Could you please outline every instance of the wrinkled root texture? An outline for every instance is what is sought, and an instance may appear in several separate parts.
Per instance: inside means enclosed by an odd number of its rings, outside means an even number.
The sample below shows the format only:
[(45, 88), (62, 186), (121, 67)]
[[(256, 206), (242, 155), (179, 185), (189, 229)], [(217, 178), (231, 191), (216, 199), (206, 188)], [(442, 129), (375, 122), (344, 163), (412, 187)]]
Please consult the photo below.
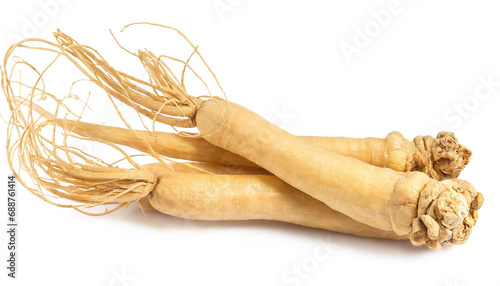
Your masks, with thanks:
[(478, 210), (481, 206), (484, 199), (481, 193), (477, 192), (471, 184), (465, 181), (455, 179), (443, 181), (432, 181), (426, 185), (420, 195), (417, 211), (417, 216), (414, 220), (412, 226), (412, 231), (410, 237), (411, 243), (417, 246), (424, 244), (433, 249), (437, 249), (443, 246), (447, 247), (453, 244), (462, 244), (466, 242), (478, 218)]
[(430, 177), (441, 180), (446, 179), (457, 178), (461, 172), (470, 161), (472, 153), (468, 148), (460, 144), (455, 136), (452, 132), (443, 132), (445, 131), (439, 133), (436, 138), (429, 136), (419, 136), (414, 139), (414, 142), (418, 152), (418, 158), (417, 162), (419, 170), (429, 175)]

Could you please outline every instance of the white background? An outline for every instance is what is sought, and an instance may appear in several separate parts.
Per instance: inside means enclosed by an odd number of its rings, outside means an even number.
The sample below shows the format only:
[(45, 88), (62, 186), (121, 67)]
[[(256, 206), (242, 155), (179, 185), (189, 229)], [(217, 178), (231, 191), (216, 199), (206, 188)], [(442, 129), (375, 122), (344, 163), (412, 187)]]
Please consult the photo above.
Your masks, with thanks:
[[(243, 105), (294, 134), (361, 137), (383, 137), (392, 130), (401, 131), (408, 139), (420, 135), (435, 135), (440, 130), (454, 131), (462, 143), (473, 151), (473, 159), (460, 177), (472, 182), (486, 199), (478, 222), (467, 244), (435, 251), (413, 246), (407, 241), (390, 241), (362, 238), (275, 222), (195, 222), (152, 213), (147, 220), (136, 205), (102, 217), (93, 217), (47, 204), (19, 187), (18, 279), (8, 279), (5, 267), (7, 237), (5, 231), (0, 232), (0, 285), (356, 285), (500, 285), (498, 277), (499, 234), (496, 208), (500, 198), (497, 181), (500, 86), (494, 86), (488, 98), (478, 98), (475, 91), (481, 84), (481, 78), (500, 82), (500, 1), (491, 0), (469, 1), (252, 1), (248, 0), (162, 1), (4, 1), (0, 3), (0, 50), (3, 55), (12, 39), (33, 36), (52, 40), (51, 32), (59, 28), (83, 43), (93, 46), (119, 66), (122, 58), (131, 58), (113, 43), (108, 28), (117, 33), (126, 24), (138, 21), (155, 22), (179, 28), (193, 41), (217, 75), (230, 100)], [(139, 38), (134, 38), (134, 33), (120, 35), (128, 46), (137, 49), (155, 45), (157, 54), (169, 53), (169, 45), (181, 40), (165, 30), (141, 26)], [(9, 170), (2, 150), (0, 168), (1, 184), (5, 185)], [(7, 221), (5, 195), (0, 195), (0, 221)], [(314, 255), (319, 248), (329, 255), (320, 262)], [(349, 45), (356, 51), (347, 57), (341, 47)], [(7, 120), (9, 114), (2, 98), (2, 117)], [(289, 271), (298, 268), (304, 273), (301, 278)], [(4, 143), (5, 124), (1, 124), (1, 138)], [(377, 15), (391, 15), (376, 23)], [(182, 57), (187, 57), (192, 50), (186, 50)]]

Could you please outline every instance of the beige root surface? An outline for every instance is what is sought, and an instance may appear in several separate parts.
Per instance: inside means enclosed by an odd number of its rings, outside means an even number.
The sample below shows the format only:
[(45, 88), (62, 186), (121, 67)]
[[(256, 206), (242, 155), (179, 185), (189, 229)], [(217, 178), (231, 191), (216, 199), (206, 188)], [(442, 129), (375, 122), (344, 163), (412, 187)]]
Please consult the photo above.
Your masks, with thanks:
[[(391, 169), (377, 167), (349, 157), (345, 157), (319, 148), (300, 138), (296, 137), (268, 122), (253, 112), (233, 103), (212, 99), (203, 102), (196, 115), (196, 125), (206, 140), (215, 145), (244, 157), (261, 166), (294, 187), (323, 202), (331, 208), (367, 225), (383, 230), (393, 231), (400, 236), (412, 233), (414, 219), (418, 216), (417, 205), (421, 205), (420, 198), (421, 191), (424, 195), (429, 190), (436, 193), (453, 193), (454, 200), (447, 200), (447, 204), (434, 204), (437, 213), (442, 213), (449, 209), (463, 209), (468, 213), (478, 193), (470, 191), (468, 204), (464, 203), (464, 195), (452, 189), (452, 184), (447, 180), (443, 181), (443, 185), (436, 185), (437, 181), (420, 172), (399, 173)], [(456, 220), (457, 224), (447, 225), (448, 219), (442, 220), (437, 217), (436, 223), (452, 231), (453, 237), (438, 243), (426, 243), (429, 247), (434, 248), (461, 241), (458, 237), (469, 237), (458, 230), (466, 218), (461, 212), (447, 214)], [(429, 240), (436, 240), (432, 235), (427, 234)]]
[[(325, 213), (326, 221), (320, 220), (317, 224), (303, 220), (312, 216), (308, 213), (302, 221), (295, 217), (282, 216), (280, 208), (276, 208), (279, 213), (267, 216), (263, 216), (262, 213), (248, 213), (249, 217), (229, 217), (224, 219), (268, 219), (286, 221), (298, 224), (321, 228), (364, 236), (374, 236), (373, 232), (373, 228), (367, 226), (362, 227), (358, 226), (358, 222), (353, 224), (351, 219), (345, 219), (336, 212), (329, 210), (326, 211), (321, 202), (321, 208), (317, 209), (320, 213)], [(415, 219), (413, 226), (412, 243), (419, 245), (425, 243), (430, 247), (435, 248), (442, 244), (447, 246), (451, 238), (455, 244), (464, 243), (470, 234), (471, 221), (477, 220), (477, 212), (478, 206), (475, 209), (471, 208), (471, 218), (476, 218), (473, 220), (465, 220), (468, 224), (463, 223), (458, 228), (456, 224), (446, 224), (447, 227), (441, 226), (441, 233), (450, 234), (450, 236), (434, 236), (432, 231), (426, 231), (430, 224), (428, 223), (422, 225), (422, 221), (428, 222), (428, 215), (419, 213), (419, 217), (423, 215), (423, 219)], [(156, 197), (155, 208), (159, 208), (162, 212), (185, 218), (214, 220), (221, 219), (219, 213), (207, 213), (206, 209), (214, 208), (214, 205), (219, 204), (224, 196), (220, 197), (218, 203), (214, 195), (206, 202), (198, 198), (198, 207), (194, 209), (187, 207), (168, 208), (157, 200), (164, 200), (169, 202), (174, 205), (181, 205), (172, 202), (172, 198), (168, 199), (168, 194), (175, 193), (179, 193), (179, 191), (167, 188), (162, 190)], [(142, 141), (134, 140), (132, 136), (125, 136), (130, 133), (128, 130), (119, 128), (112, 128), (80, 122), (69, 122), (70, 124), (63, 124), (68, 122), (61, 120), (59, 124), (67, 127), (72, 131), (92, 138), (108, 139), (117, 143), (113, 138), (120, 138), (122, 144), (135, 148)], [(203, 170), (215, 174), (238, 174), (242, 175), (255, 174), (267, 174), (267, 172), (259, 168), (239, 166), (233, 167), (210, 164), (191, 163), (190, 165), (177, 164), (174, 169), (178, 172), (201, 172), (198, 170)], [(297, 196), (293, 195), (297, 190), (286, 184), (286, 187), (277, 188), (280, 193), (285, 196), (290, 193), (292, 205), (298, 205), (296, 200)], [(230, 193), (234, 191), (230, 184), (236, 185), (236, 179), (228, 177), (225, 190)], [(176, 182), (177, 188), (188, 189), (181, 192), (186, 194), (198, 188), (195, 187), (184, 187), (178, 182)], [(159, 150), (154, 144), (159, 144), (156, 142), (167, 142), (166, 140), (158, 139), (154, 142), (150, 142), (153, 149)], [(207, 182), (206, 187), (212, 193), (221, 191), (214, 190), (214, 186)], [(271, 210), (275, 203), (271, 200), (268, 205), (262, 204), (266, 209)], [(178, 196), (176, 197), (182, 199), (182, 205), (189, 205), (188, 198)], [(244, 179), (251, 182), (255, 188), (261, 188), (252, 179)], [(53, 115), (44, 114), (45, 117), (51, 121), (55, 120)], [(275, 191), (273, 188), (266, 185), (267, 191), (271, 193)], [(166, 137), (183, 138), (172, 134), (165, 134)], [(306, 195), (306, 201), (305, 205), (309, 205), (308, 200), (315, 200)], [(262, 202), (263, 198), (257, 194), (254, 198)], [(312, 210), (320, 204), (310, 203)], [(150, 137), (149, 133), (135, 133), (137, 134)], [(472, 202), (469, 195), (469, 202), (461, 208), (465, 208)], [(44, 112), (34, 105), (35, 110), (40, 113)], [(455, 229), (455, 237), (451, 235), (451, 229)], [(195, 176), (185, 181), (196, 181)], [(199, 139), (188, 139), (187, 141), (203, 141)], [(387, 237), (387, 231), (380, 234), (383, 237)], [(329, 224), (324, 224), (333, 217), (335, 218)], [(142, 199), (144, 208), (148, 208), (147, 204)], [(428, 192), (429, 188), (425, 188), (423, 194), (424, 195)], [(166, 182), (159, 185), (165, 188)], [(435, 226), (439, 226), (438, 222), (433, 221)], [(171, 181), (174, 179), (170, 178), (163, 181)], [(472, 196), (477, 195), (474, 189)], [(217, 181), (217, 179), (212, 179), (208, 181)], [(349, 228), (348, 224), (352, 224), (352, 228)], [(101, 135), (106, 133), (106, 138)], [(157, 137), (163, 138), (163, 134)], [(195, 214), (189, 214), (192, 210)], [(368, 230), (364, 233), (365, 227)], [(210, 146), (214, 146), (205, 141)], [(466, 227), (462, 230), (462, 225)], [(240, 180), (239, 185), (243, 184)], [(234, 212), (234, 209), (229, 212)]]
[[(119, 167), (119, 162), (106, 162), (73, 146), (67, 144), (68, 139), (75, 137), (75, 128), (65, 116), (77, 116), (65, 105), (66, 97), (61, 99), (45, 91), (45, 86), (35, 87), (24, 97), (17, 96), (15, 85), (20, 84), (10, 80), (9, 71), (6, 64), (12, 50), (7, 55), (2, 70), (2, 86), (12, 113), (9, 123), (9, 130), (7, 138), (9, 164), (15, 175), (27, 189), (42, 199), (57, 206), (73, 208), (90, 215), (99, 215), (108, 213), (127, 206), (132, 202), (150, 200), (158, 206), (166, 202), (149, 198), (170, 195), (167, 191), (185, 194), (177, 203), (169, 196), (167, 201), (175, 204), (181, 208), (160, 209), (164, 212), (194, 219), (274, 219), (308, 226), (364, 236), (399, 239), (406, 238), (387, 231), (378, 230), (355, 221), (348, 217), (332, 210), (322, 203), (292, 188), (273, 176), (257, 176), (269, 173), (261, 168), (243, 167), (232, 168), (227, 166), (192, 163), (175, 165), (175, 172), (171, 164), (160, 163), (144, 166), (139, 164), (119, 146), (91, 134), (107, 133), (112, 136), (122, 136), (121, 132), (115, 133), (101, 126), (93, 126), (83, 139), (90, 139), (110, 147), (123, 155), (122, 161), (126, 161), (132, 168)], [(186, 204), (195, 202), (197, 198), (201, 198), (207, 192), (212, 192), (212, 200), (202, 201), (207, 208), (201, 209), (186, 208)], [(47, 113), (33, 102), (42, 102), (49, 99), (57, 105), (53, 114)], [(225, 175), (224, 179), (229, 184), (224, 188), (213, 183), (218, 181), (212, 173), (220, 173), (238, 175), (237, 177)], [(25, 65), (34, 70), (41, 76), (39, 82), (43, 82), (42, 72), (20, 59), (15, 65)], [(155, 144), (148, 146), (146, 141), (145, 149), (157, 159), (163, 158), (154, 152)], [(107, 66), (104, 61), (96, 61), (95, 73), (100, 75), (99, 65)], [(186, 175), (184, 183), (179, 179), (185, 175), (181, 172), (202, 173)], [(225, 216), (219, 206), (224, 204), (228, 207)], [(200, 190), (191, 197), (187, 196), (189, 191)], [(113, 207), (104, 209), (92, 209), (103, 205)], [(135, 136), (134, 130), (129, 130), (130, 140)], [(277, 210), (276, 214), (268, 213), (270, 209)], [(200, 175), (209, 180), (197, 180)], [(255, 205), (255, 209), (249, 209), (248, 205)], [(157, 174), (160, 168), (165, 175)], [(178, 190), (174, 189), (175, 184), (179, 184)], [(58, 135), (62, 135), (62, 139), (56, 140)], [(110, 80), (102, 81), (112, 85)], [(59, 113), (64, 118), (56, 118)], [(242, 188), (241, 197), (238, 188)], [(107, 90), (111, 94), (117, 95), (112, 91)], [(214, 191), (220, 195), (213, 196)], [(37, 113), (43, 116), (38, 118)]]
[[(452, 132), (440, 132), (436, 138), (429, 136), (417, 136), (414, 141), (408, 141), (398, 132), (392, 132), (385, 138), (359, 138), (304, 136), (299, 136), (312, 144), (322, 149), (348, 157), (352, 157), (375, 166), (391, 168), (396, 171), (422, 171), (434, 179), (440, 180), (457, 177), (469, 162), (471, 154), (470, 150), (459, 143)], [(202, 138), (193, 138), (183, 137), (177, 134), (163, 132), (133, 131), (123, 128), (105, 126), (78, 121), (63, 119), (58, 119), (58, 125), (65, 124), (74, 132), (82, 136), (104, 140), (114, 143), (128, 146), (146, 153), (152, 148), (158, 154), (173, 158), (226, 165), (248, 166), (257, 167), (257, 165), (238, 155), (213, 145)], [(54, 119), (54, 116), (35, 106), (38, 113), (49, 119)], [(138, 141), (137, 137), (143, 139)]]
[[(333, 210), (321, 202), (290, 186), (274, 176), (268, 175), (245, 175), (238, 169), (235, 174), (227, 175), (232, 170), (216, 170), (218, 174), (208, 174), (181, 166), (174, 166), (175, 172), (165, 169), (164, 165), (155, 164), (146, 167), (151, 170), (158, 176), (158, 186), (148, 195), (148, 199), (153, 208), (161, 212), (178, 217), (196, 220), (269, 220), (281, 221), (316, 228), (368, 237), (395, 239), (408, 239), (408, 236), (400, 236), (391, 231), (385, 231), (370, 227)], [(200, 168), (206, 168), (202, 164)]]
[[(250, 178), (247, 174), (266, 174), (267, 172), (260, 168), (239, 166), (233, 167), (210, 164), (191, 163), (188, 165), (176, 164), (174, 170), (178, 172), (198, 173), (202, 170), (215, 174), (233, 174), (245, 175), (238, 180), (236, 177), (224, 177), (225, 182), (221, 183), (222, 179), (212, 176), (204, 176), (201, 180), (206, 191), (212, 194), (205, 199), (201, 199), (203, 192), (196, 187), (199, 180), (196, 176), (185, 176), (185, 182), (192, 182), (185, 187), (179, 182), (180, 175), (174, 180), (171, 172), (165, 172), (163, 165), (155, 165), (155, 169), (160, 169), (169, 175), (162, 176), (163, 180), (148, 197), (153, 201), (154, 208), (168, 214), (184, 218), (210, 220), (243, 219), (265, 219), (285, 221), (298, 224), (364, 236), (369, 236), (393, 238), (390, 231), (377, 232), (372, 228), (351, 219), (334, 211), (307, 195), (297, 196), (297, 190), (286, 184), (267, 184), (275, 179), (267, 179), (263, 182), (259, 182), (257, 178)], [(461, 230), (454, 225), (447, 224), (448, 229), (443, 226), (441, 231), (450, 235), (437, 237), (433, 236), (431, 231), (426, 232), (429, 223), (419, 226), (420, 219), (414, 219), (413, 226), (412, 243), (419, 245), (425, 243), (430, 247), (435, 248), (441, 244), (448, 245), (451, 238), (456, 244), (465, 242), (470, 233), (470, 225), (465, 224), (466, 230)], [(123, 135), (132, 133), (125, 129), (113, 128), (79, 122), (69, 122), (61, 120), (59, 124), (67, 127), (72, 131), (91, 138), (109, 139), (117, 143), (113, 138), (120, 138), (122, 144), (132, 147), (136, 147), (138, 141)], [(276, 191), (288, 204), (278, 206), (276, 202), (260, 192), (255, 192), (250, 196), (243, 196), (243, 200), (255, 200), (261, 202), (258, 208), (249, 208), (253, 211), (247, 213), (243, 208), (244, 215), (238, 216), (240, 211), (235, 209), (239, 205), (222, 203), (226, 197), (210, 182), (219, 182), (218, 186), (224, 185), (224, 192), (228, 192), (229, 198), (234, 200), (235, 185), (250, 184), (252, 189), (264, 189), (272, 197)], [(291, 208), (295, 208), (300, 204), (303, 210), (299, 209), (295, 211), (299, 216), (289, 215)], [(222, 212), (228, 211), (227, 217), (223, 217), (224, 214), (207, 212), (208, 209), (215, 209)], [(149, 209), (151, 205), (148, 201), (142, 200), (143, 207)], [(44, 114), (45, 118), (55, 122), (55, 116)], [(195, 202), (188, 201), (197, 196), (195, 207), (188, 207)], [(169, 185), (172, 180), (177, 188), (173, 189)], [(227, 205), (225, 211), (216, 205)], [(44, 112), (34, 105), (36, 111), (42, 113)], [(270, 212), (264, 216), (262, 208)], [(455, 227), (455, 236), (451, 236), (451, 231)], [(427, 217), (424, 213), (423, 221), (427, 222)], [(477, 220), (477, 209), (473, 212)], [(193, 196), (187, 195), (198, 190)], [(321, 215), (321, 219), (317, 219), (317, 214)], [(179, 196), (180, 192), (187, 196)], [(183, 138), (173, 135), (174, 138)], [(158, 142), (167, 142), (163, 139)], [(440, 225), (434, 221), (435, 226)], [(106, 138), (101, 135), (106, 133)], [(171, 137), (172, 133), (165, 136)], [(151, 136), (147, 133), (143, 136)]]
[(456, 178), (469, 162), (472, 153), (468, 148), (460, 144), (453, 133), (449, 132), (440, 132), (436, 138), (429, 136), (418, 136), (412, 141), (407, 140), (400, 132), (394, 131), (387, 135), (386, 138), (359, 138), (331, 137), (302, 137), (315, 146), (325, 150), (345, 156), (355, 158), (369, 164), (381, 167), (387, 167), (397, 171), (405, 172), (410, 171), (420, 171), (425, 173), (430, 177), (434, 179), (440, 180), (452, 178)]
[[(79, 44), (68, 36), (58, 31), (55, 35), (57, 44), (41, 40), (29, 40), (25, 41), (40, 41), (49, 46), (43, 50), (55, 53), (70, 60), (90, 80), (100, 87), (112, 98), (118, 99), (150, 119), (175, 127), (197, 127), (203, 137), (212, 144), (241, 156), (266, 169), (296, 188), (323, 202), (329, 207), (371, 227), (405, 236), (412, 235), (415, 245), (423, 242), (432, 248), (463, 242), (470, 232), (463, 222), (472, 223), (468, 212), (474, 220), (478, 217), (471, 209), (480, 204), (482, 196), (470, 188), (465, 192), (454, 190), (452, 181), (443, 181), (443, 185), (436, 185), (434, 180), (419, 172), (399, 173), (387, 168), (380, 168), (321, 149), (276, 127), (250, 111), (220, 98), (192, 97), (185, 90), (183, 78), (177, 80), (164, 61), (165, 57), (142, 51), (133, 54), (142, 62), (150, 77), (150, 82), (141, 81), (113, 68), (94, 49)], [(85, 193), (85, 183), (78, 182), (100, 173), (98, 184), (103, 184), (103, 188), (92, 188), (99, 196), (106, 197), (105, 203), (120, 201), (133, 192), (143, 194), (156, 183), (156, 177), (151, 178), (147, 173), (132, 174), (122, 181), (120, 174), (129, 172), (76, 152), (88, 164), (73, 164), (68, 157), (69, 165), (54, 154), (61, 147), (51, 144), (35, 156), (38, 168), (30, 168), (30, 158), (21, 158), (25, 170), (36, 178), (39, 185), (50, 189), (56, 196), (69, 199), (76, 198)], [(453, 166), (450, 146), (439, 147), (426, 138), (416, 141), (421, 159), (417, 164), (444, 176), (456, 176)], [(24, 144), (24, 133), (29, 130), (28, 135), (37, 123), (29, 118), (21, 127), (20, 146)], [(451, 239), (438, 233), (436, 238), (436, 224), (452, 232)], [(2, 76), (2, 86), (7, 93), (13, 93), (9, 81)], [(44, 169), (50, 179), (44, 182), (37, 173), (38, 169)], [(112, 192), (105, 187), (119, 181), (120, 190)], [(127, 161), (143, 173), (144, 168), (134, 163), (130, 156), (124, 155)], [(78, 185), (71, 181), (60, 184), (58, 180), (64, 176), (76, 179)], [(97, 196), (85, 196), (88, 205), (103, 203), (89, 199)], [(6, 59), (10, 57), (10, 52), (17, 47), (26, 47), (24, 41), (8, 51)], [(189, 42), (198, 56), (202, 59), (194, 45), (181, 33), (174, 29)], [(420, 203), (420, 194), (433, 193), (429, 200), (425, 195)], [(39, 143), (32, 139), (26, 146), (33, 147)], [(420, 212), (419, 206), (429, 204), (425, 211)], [(429, 164), (433, 160), (439, 163), (440, 168)], [(42, 160), (44, 154), (51, 158), (49, 162)], [(9, 103), (13, 113), (19, 108)], [(21, 117), (15, 119), (16, 123), (25, 121)], [(2, 73), (7, 73), (4, 62)], [(179, 133), (185, 136), (192, 135), (185, 132)], [(187, 60), (184, 64), (190, 70)], [(61, 187), (65, 192), (58, 193)], [(21, 152), (29, 154), (32, 150)]]
[[(170, 165), (158, 163), (153, 165), (139, 166), (135, 169), (126, 169), (104, 164), (74, 147), (55, 145), (42, 135), (41, 129), (51, 124), (47, 121), (20, 121), (13, 125), (23, 136), (13, 143), (10, 156), (18, 155), (20, 171), (15, 172), (21, 183), (36, 195), (49, 202), (62, 207), (71, 207), (87, 214), (105, 214), (135, 202), (147, 199), (151, 206), (162, 212), (179, 217), (200, 220), (241, 220), (258, 219), (277, 220), (317, 228), (369, 237), (400, 239), (408, 239), (392, 232), (379, 230), (357, 222), (346, 216), (332, 210), (322, 203), (301, 192), (294, 189), (272, 175), (258, 175), (266, 172), (259, 168), (245, 167), (233, 168), (211, 164), (199, 164), (195, 163)], [(113, 209), (100, 212), (90, 212), (85, 209), (101, 205), (115, 205)], [(61, 157), (56, 154), (58, 150), (85, 159), (85, 163), (73, 163), (70, 155)], [(17, 103), (14, 115), (19, 119), (21, 115), (21, 104)], [(203, 172), (231, 173), (235, 175), (224, 175), (204, 174)], [(32, 187), (30, 183), (24, 180), (26, 173), (37, 187)], [(70, 202), (63, 205), (51, 199), (63, 199)], [(20, 150), (36, 150), (35, 153), (26, 154)], [(250, 173), (255, 175), (237, 175)], [(125, 157), (131, 161), (130, 156)], [(21, 170), (24, 174), (19, 176)]]

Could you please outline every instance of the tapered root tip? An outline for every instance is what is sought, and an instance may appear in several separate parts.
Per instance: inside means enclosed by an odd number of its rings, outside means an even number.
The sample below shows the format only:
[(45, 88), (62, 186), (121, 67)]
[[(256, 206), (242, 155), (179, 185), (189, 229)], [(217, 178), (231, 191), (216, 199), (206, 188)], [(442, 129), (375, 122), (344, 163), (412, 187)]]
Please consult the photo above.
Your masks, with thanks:
[(472, 153), (468, 148), (460, 144), (455, 136), (452, 132), (447, 132), (443, 131), (438, 134), (436, 138), (430, 136), (418, 137), (414, 140), (416, 147), (420, 154), (419, 167), (420, 171), (427, 173), (431, 177), (438, 180), (457, 178), (461, 172), (470, 161)]
[(484, 198), (481, 193), (478, 193), (471, 184), (466, 181), (455, 179), (442, 181), (433, 181), (428, 184), (421, 193), (419, 198), (417, 216), (413, 221), (410, 239), (411, 243), (417, 246), (425, 244), (432, 249), (438, 249), (442, 247), (448, 247), (454, 244), (462, 244), (466, 242), (470, 235), (473, 227), (476, 223), (478, 218), (478, 211), (482, 205)]

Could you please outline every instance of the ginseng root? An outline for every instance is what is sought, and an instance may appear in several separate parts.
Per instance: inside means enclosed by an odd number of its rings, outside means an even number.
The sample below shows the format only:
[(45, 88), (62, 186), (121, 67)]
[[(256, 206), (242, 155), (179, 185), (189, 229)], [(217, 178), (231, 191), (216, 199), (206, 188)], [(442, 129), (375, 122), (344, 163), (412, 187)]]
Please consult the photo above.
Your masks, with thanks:
[[(249, 166), (241, 166), (233, 167), (214, 164), (189, 163), (189, 165), (179, 164), (170, 165), (156, 164), (145, 166), (152, 171), (159, 180), (146, 198), (142, 192), (137, 193), (135, 200), (147, 201), (154, 209), (174, 216), (191, 219), (205, 220), (262, 219), (277, 220), (363, 236), (394, 238), (410, 238), (415, 245), (425, 243), (434, 248), (442, 244), (446, 245), (452, 242), (457, 244), (465, 242), (470, 234), (471, 227), (477, 221), (477, 211), (482, 201), (482, 197), (478, 197), (474, 189), (461, 192), (474, 198), (475, 207), (468, 213), (464, 223), (455, 228), (455, 237), (452, 231), (444, 228), (434, 229), (431, 235), (434, 241), (429, 239), (426, 226), (416, 219), (415, 224), (416, 231), (411, 235), (397, 235), (391, 230), (382, 231), (359, 222), (331, 209), (324, 204), (297, 190), (273, 176), (269, 176), (262, 169)], [(91, 139), (96, 137), (116, 142), (113, 138), (120, 138), (122, 144), (135, 147), (140, 140), (127, 140), (130, 131), (122, 128), (113, 128), (57, 118), (32, 103), (33, 110), (43, 115), (49, 122)], [(240, 206), (227, 202), (227, 196), (232, 196), (234, 201), (235, 194), (243, 193), (247, 200), (243, 200), (248, 205), (254, 200), (250, 212), (234, 210)], [(428, 222), (429, 228), (434, 222), (426, 212), (428, 205), (419, 206), (421, 217)], [(458, 190), (459, 186), (470, 188), (467, 182), (455, 180), (453, 189)], [(269, 199), (278, 195), (282, 198), (277, 201), (286, 201), (286, 204), (275, 204), (276, 200)], [(422, 204), (432, 202), (438, 198), (434, 194), (430, 199), (422, 200)], [(213, 213), (207, 213), (208, 208), (222, 211)], [(445, 194), (441, 201), (455, 195)], [(293, 209), (296, 216), (290, 215), (288, 211)], [(223, 206), (232, 211), (223, 211)], [(311, 210), (306, 214), (301, 209)], [(247, 199), (250, 193), (254, 199)], [(157, 146), (151, 145), (153, 149), (158, 150)], [(165, 138), (173, 135), (166, 133)], [(137, 135), (143, 133), (135, 131)], [(128, 201), (135, 201), (128, 197)], [(455, 222), (447, 225), (453, 226)], [(199, 170), (210, 172), (204, 173)]]
[[(431, 248), (465, 243), (477, 218), (477, 211), (481, 205), (483, 198), (470, 183), (456, 179), (438, 181), (421, 172), (398, 172), (388, 168), (377, 167), (359, 160), (322, 149), (301, 138), (288, 133), (247, 109), (224, 99), (212, 96), (195, 97), (188, 94), (184, 86), (183, 78), (179, 83), (170, 73), (162, 57), (158, 57), (149, 51), (140, 51), (135, 54), (147, 70), (152, 83), (145, 83), (111, 67), (95, 50), (80, 44), (59, 31), (55, 34), (57, 43), (48, 43), (52, 47), (50, 51), (66, 57), (84, 73), (90, 81), (95, 83), (109, 95), (134, 108), (137, 112), (158, 122), (174, 127), (196, 127), (201, 133), (195, 136), (203, 138), (213, 145), (240, 156), (267, 170), (291, 186), (322, 202), (327, 206), (363, 224), (384, 231), (393, 232), (397, 235), (407, 237), (416, 245), (425, 244)], [(72, 175), (90, 181), (88, 169), (70, 164), (50, 175), (58, 181), (60, 172), (74, 171)], [(133, 189), (142, 195), (146, 186), (151, 194), (149, 180), (131, 188), (125, 179), (123, 188), (112, 193), (111, 199), (123, 194), (130, 194)], [(98, 179), (119, 180), (120, 176), (107, 175), (109, 166)], [(446, 165), (450, 162), (448, 154), (439, 159)], [(95, 171), (100, 170), (100, 166), (92, 166), (89, 170)], [(41, 165), (45, 169), (53, 167), (46, 163)], [(196, 47), (192, 45), (195, 52), (203, 60)], [(428, 139), (419, 144), (428, 145)], [(153, 93), (140, 86), (153, 89)], [(134, 166), (142, 172), (144, 167)], [(185, 132), (179, 133), (184, 136), (191, 135)]]
[(415, 244), (419, 244), (423, 239), (430, 248), (435, 248), (452, 243), (463, 243), (459, 237), (466, 237), (463, 232), (470, 232), (471, 225), (464, 227), (465, 221), (474, 216), (472, 206), (478, 195), (474, 188), (467, 182), (453, 180), (437, 181), (420, 172), (399, 173), (387, 168), (376, 167), (352, 158), (323, 150), (302, 139), (292, 135), (245, 108), (227, 101), (216, 99), (210, 99), (201, 103), (196, 115), (197, 127), (208, 142), (248, 159), (269, 171), (289, 184), (323, 202), (333, 209), (345, 214), (358, 221), (382, 230), (391, 230), (400, 235), (407, 235), (411, 233), (413, 237), (424, 234), (421, 230), (427, 229), (425, 238), (411, 239)]
[[(348, 157), (352, 157), (372, 165), (391, 168), (396, 171), (422, 171), (434, 179), (440, 180), (458, 177), (460, 173), (469, 162), (472, 152), (467, 148), (459, 143), (452, 132), (440, 132), (436, 138), (429, 136), (418, 136), (412, 142), (406, 139), (397, 131), (391, 133), (385, 138), (359, 138), (306, 136), (299, 136), (313, 145), (322, 149)], [(195, 138), (183, 137), (175, 133), (139, 131), (134, 131), (124, 128), (106, 126), (67, 119), (56, 119), (59, 125), (66, 125), (73, 132), (85, 137), (99, 139), (118, 144), (124, 145), (147, 153), (151, 148), (161, 155), (179, 159), (228, 165), (260, 167), (252, 162), (240, 156), (213, 145), (202, 138)], [(53, 115), (37, 107), (37, 112), (49, 119), (54, 119)]]
[(237, 174), (223, 174), (228, 171), (220, 171), (216, 174), (208, 174), (196, 171), (191, 168), (181, 167), (180, 172), (176, 166), (174, 173), (163, 165), (146, 165), (158, 178), (156, 187), (147, 197), (153, 208), (161, 212), (178, 217), (196, 220), (248, 220), (261, 219), (287, 222), (305, 226), (368, 237), (399, 239), (408, 239), (408, 236), (400, 236), (391, 231), (384, 231), (365, 225), (331, 209), (323, 203), (290, 186), (274, 176), (268, 175), (252, 175)]
[[(20, 104), (16, 102), (12, 120), (18, 120), (11, 127), (23, 134), (16, 141), (11, 138), (17, 132), (10, 132), (8, 138), (9, 161), (12, 170), (26, 188), (42, 199), (57, 206), (72, 208), (89, 215), (102, 215), (127, 206), (134, 202), (147, 202), (156, 210), (177, 217), (200, 220), (274, 220), (361, 236), (394, 239), (408, 239), (408, 236), (397, 235), (393, 232), (381, 230), (362, 224), (332, 209), (320, 202), (288, 185), (272, 175), (261, 175), (266, 172), (261, 168), (244, 167), (234, 168), (212, 164), (170, 164), (158, 163), (143, 165), (138, 164), (120, 148), (104, 141), (99, 141), (120, 151), (134, 168), (121, 168), (93, 157), (77, 148), (66, 145), (56, 145), (52, 137), (42, 135), (46, 129), (51, 130), (53, 135), (58, 132), (53, 122), (36, 119), (29, 112), (22, 117)], [(90, 212), (86, 209), (100, 206), (115, 206), (100, 212)], [(64, 142), (70, 135), (63, 126)], [(56, 202), (60, 200), (70, 201), (66, 203)], [(22, 178), (30, 178), (30, 182)]]

